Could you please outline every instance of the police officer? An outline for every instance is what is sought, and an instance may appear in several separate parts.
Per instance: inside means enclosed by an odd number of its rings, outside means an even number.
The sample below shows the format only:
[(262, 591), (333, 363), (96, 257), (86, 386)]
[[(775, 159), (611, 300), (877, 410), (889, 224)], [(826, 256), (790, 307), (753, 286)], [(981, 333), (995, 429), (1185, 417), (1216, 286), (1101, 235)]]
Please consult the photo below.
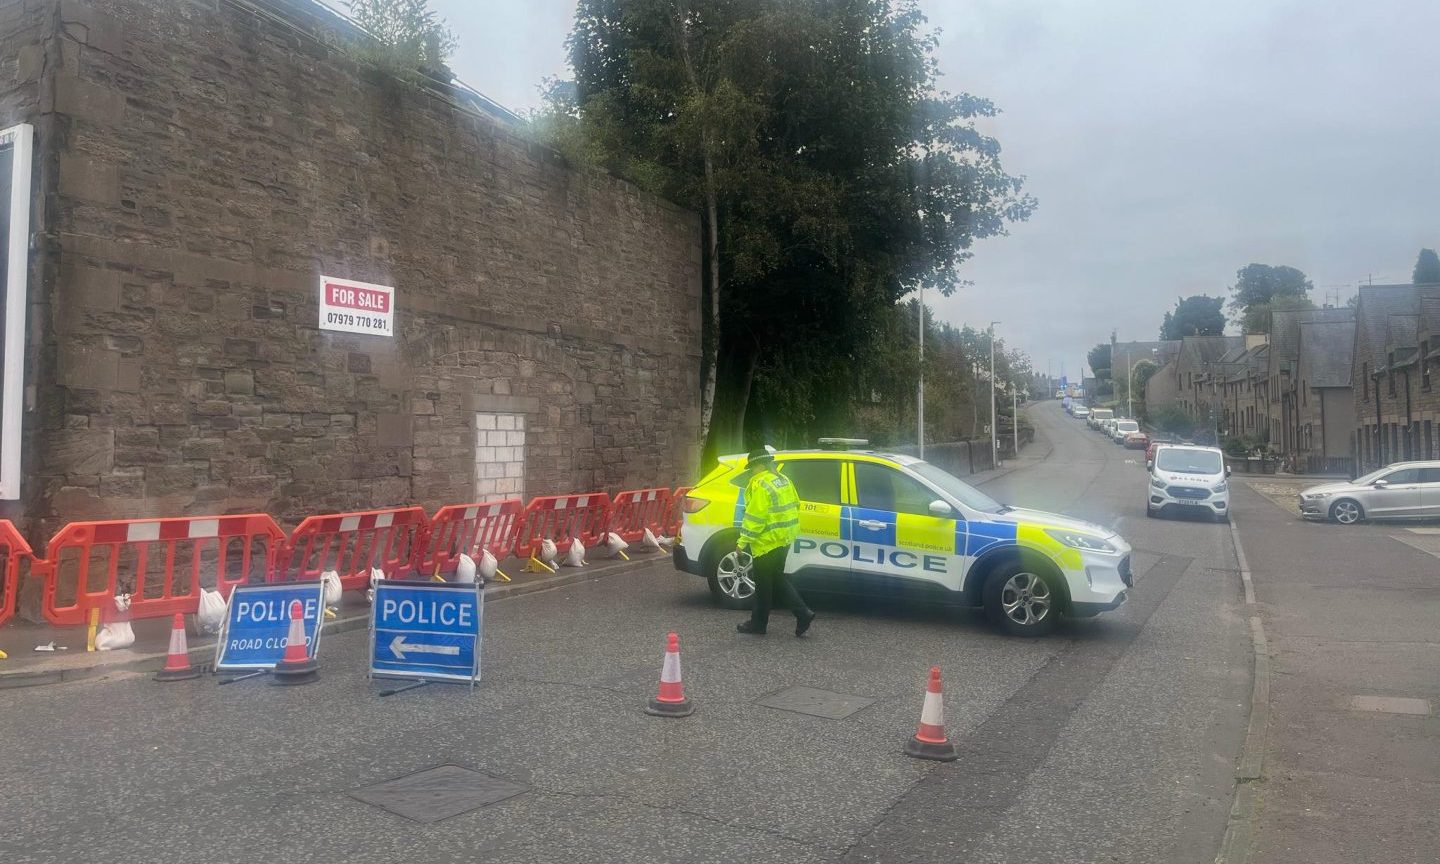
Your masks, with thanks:
[(799, 501), (792, 482), (775, 471), (774, 451), (767, 447), (749, 453), (747, 468), (752, 474), (745, 491), (746, 504), (737, 548), (752, 555), (752, 577), (755, 583), (754, 608), (750, 620), (737, 625), (738, 632), (760, 635), (766, 632), (773, 594), (778, 594), (796, 617), (795, 636), (804, 636), (816, 614), (806, 605), (785, 573), (786, 556), (799, 532)]

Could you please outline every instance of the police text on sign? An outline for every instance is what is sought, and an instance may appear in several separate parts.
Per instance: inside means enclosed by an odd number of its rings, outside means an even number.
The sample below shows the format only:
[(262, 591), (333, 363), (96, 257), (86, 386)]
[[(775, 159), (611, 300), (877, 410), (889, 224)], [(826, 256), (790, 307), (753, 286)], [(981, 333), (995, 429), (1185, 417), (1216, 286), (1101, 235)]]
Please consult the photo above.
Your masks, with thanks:
[(323, 605), (322, 584), (318, 581), (239, 586), (234, 589), (227, 604), (226, 616), (217, 646), (216, 671), (272, 668), (283, 657), (288, 639), (290, 609), (293, 601), (300, 604), (308, 656), (314, 657), (318, 649)]
[(480, 678), (480, 648), (483, 611), (483, 592), (477, 585), (467, 584), (383, 580), (377, 583), (372, 613), (370, 673), (372, 677), (408, 678), (472, 683)]
[(322, 276), (320, 285), (319, 324), (320, 329), (371, 335), (394, 336), (394, 288), (365, 282)]

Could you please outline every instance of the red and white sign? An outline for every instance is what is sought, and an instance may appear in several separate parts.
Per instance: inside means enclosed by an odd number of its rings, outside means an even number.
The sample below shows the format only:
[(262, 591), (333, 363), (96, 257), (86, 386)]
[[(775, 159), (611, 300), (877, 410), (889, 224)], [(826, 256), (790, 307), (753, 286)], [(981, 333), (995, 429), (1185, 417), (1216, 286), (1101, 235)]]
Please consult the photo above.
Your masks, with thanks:
[(394, 288), (365, 282), (322, 276), (320, 286), (319, 329), (371, 335), (393, 336)]

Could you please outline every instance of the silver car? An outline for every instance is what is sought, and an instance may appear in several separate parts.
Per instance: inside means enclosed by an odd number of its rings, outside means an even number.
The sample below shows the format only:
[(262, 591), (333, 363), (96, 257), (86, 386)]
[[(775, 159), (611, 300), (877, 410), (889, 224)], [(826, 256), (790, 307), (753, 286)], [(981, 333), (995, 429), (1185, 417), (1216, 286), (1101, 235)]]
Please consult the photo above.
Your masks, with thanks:
[(1440, 518), (1440, 461), (1416, 461), (1396, 463), (1351, 481), (1322, 484), (1301, 491), (1299, 500), (1301, 515), (1306, 518), (1328, 518), (1340, 524), (1349, 525), (1365, 519), (1399, 519)]

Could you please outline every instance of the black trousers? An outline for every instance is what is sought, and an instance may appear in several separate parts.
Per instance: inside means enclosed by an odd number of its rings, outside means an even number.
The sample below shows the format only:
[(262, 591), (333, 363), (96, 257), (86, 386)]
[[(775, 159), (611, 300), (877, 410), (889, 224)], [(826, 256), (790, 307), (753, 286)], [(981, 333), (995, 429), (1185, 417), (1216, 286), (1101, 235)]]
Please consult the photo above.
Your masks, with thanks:
[(751, 622), (753, 628), (760, 630), (766, 629), (773, 601), (777, 599), (791, 610), (798, 620), (810, 611), (784, 571), (786, 558), (789, 548), (787, 544), (753, 559), (752, 576), (756, 587)]

